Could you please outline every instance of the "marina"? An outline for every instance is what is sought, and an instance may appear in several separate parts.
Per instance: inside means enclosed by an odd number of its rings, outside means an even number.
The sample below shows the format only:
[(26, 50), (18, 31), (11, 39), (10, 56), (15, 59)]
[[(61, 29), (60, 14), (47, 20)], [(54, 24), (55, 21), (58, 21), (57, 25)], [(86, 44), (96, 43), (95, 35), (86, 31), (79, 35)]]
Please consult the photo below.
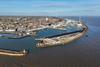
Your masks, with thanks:
[(99, 67), (100, 65), (100, 0), (0, 0), (0, 67)]
[[(22, 37), (29, 35), (33, 35), (32, 36), (36, 35), (37, 32), (43, 29), (48, 28), (52, 28), (56, 29), (54, 28), (60, 29), (56, 27), (60, 27), (59, 23), (60, 24), (63, 24), (58, 22), (64, 22), (64, 20), (59, 18), (51, 17), (30, 17), (32, 16), (26, 17), (22, 16), (18, 17), (19, 16), (15, 16), (11, 17), (13, 16), (10, 16), (6, 17), (8, 16), (4, 17), (6, 16), (1, 16), (0, 19), (0, 33), (7, 34), (14, 34), (20, 36), (17, 38)], [(13, 38), (12, 36), (11, 38)]]
[[(68, 32), (56, 35), (45, 37), (41, 39), (42, 38), (36, 40), (40, 40), (39, 43), (36, 44), (36, 47), (45, 47), (59, 45), (66, 44), (75, 40), (76, 40), (81, 37), (86, 33), (88, 28), (83, 22), (79, 21), (71, 21), (70, 19), (70, 22), (66, 21), (66, 25), (67, 29), (66, 28), (66, 32), (68, 28), (69, 29), (68, 27), (71, 27), (69, 28), (74, 27), (75, 28), (76, 26), (76, 31)], [(65, 24), (64, 23), (64, 25), (65, 25)], [(77, 30), (78, 29), (80, 30)]]
[(43, 39), (40, 39), (40, 42), (35, 46), (40, 47), (45, 47), (59, 45), (63, 45), (78, 39), (84, 35), (87, 31), (87, 28), (85, 28), (81, 31), (77, 31), (73, 33), (74, 32), (68, 33), (65, 34), (65, 33), (57, 36), (47, 37)]
[[(64, 65), (68, 67), (68, 66), (75, 67), (73, 66), (77, 67), (77, 65), (85, 67), (96, 67), (95, 64), (95, 60), (97, 60), (98, 61), (97, 63), (99, 64), (99, 48), (100, 44), (99, 46), (100, 41), (98, 40), (100, 40), (99, 36), (100, 38), (99, 32), (100, 34), (100, 28), (99, 24), (100, 25), (99, 21), (100, 17), (95, 17), (95, 18), (93, 17), (92, 21), (86, 18), (89, 18), (87, 17), (82, 17), (83, 23), (87, 25), (88, 27), (89, 28), (87, 33), (84, 33), (89, 36), (87, 37), (83, 35), (80, 39), (79, 39), (69, 43), (63, 44), (61, 45), (63, 46), (56, 46), (58, 45), (54, 46), (54, 44), (52, 47), (40, 48), (35, 47), (37, 43), (36, 40), (35, 41), (33, 37), (27, 37), (20, 39), (21, 38), (17, 39), (9, 39), (1, 37), (0, 38), (0, 48), (6, 49), (12, 51), (14, 50), (18, 52), (23, 50), (24, 48), (26, 51), (29, 50), (29, 53), (27, 55), (23, 56), (10, 56), (10, 58), (7, 54), (6, 56), (2, 55), (0, 57), (0, 64), (1, 62), (0, 66), (2, 67), (6, 67), (8, 66), (15, 67), (13, 66), (18, 67), (35, 67), (33, 66), (40, 67), (62, 67)], [(48, 32), (40, 31), (42, 32), (38, 34), (38, 37), (46, 37), (56, 35), (57, 33), (57, 35), (62, 33), (62, 31), (58, 32), (56, 30), (50, 31), (52, 30), (44, 30)], [(71, 18), (69, 17), (67, 17), (63, 19), (67, 19), (66, 18), (78, 20), (79, 17), (75, 17)], [(66, 33), (72, 32), (74, 30), (69, 31), (69, 29), (68, 27)], [(48, 36), (45, 35), (48, 34)], [(97, 59), (94, 58), (96, 57)], [(95, 52), (96, 50), (96, 54)], [(55, 31), (57, 32), (54, 32)], [(52, 35), (51, 34), (52, 32)]]
[[(17, 17), (0, 17), (0, 37), (3, 37), (11, 39), (19, 39), (32, 36), (34, 38), (36, 39), (34, 40), (40, 41), (34, 46), (37, 47), (46, 47), (60, 45), (68, 43), (78, 39), (79, 38), (84, 35), (87, 31), (87, 27), (84, 23), (79, 20), (79, 21), (68, 19), (59, 18), (53, 17), (22, 17), (24, 16), (19, 17), (15, 16)], [(47, 36), (39, 39), (34, 37), (39, 31), (43, 30), (44, 29), (57, 29), (55, 30), (59, 29), (58, 30), (66, 31), (67, 32), (60, 34), (56, 34), (55, 36), (55, 34), (51, 36)], [(12, 56), (23, 56), (27, 54), (27, 50), (26, 52), (25, 50), (20, 52), (10, 51), (2, 50), (1, 48), (0, 54)]]

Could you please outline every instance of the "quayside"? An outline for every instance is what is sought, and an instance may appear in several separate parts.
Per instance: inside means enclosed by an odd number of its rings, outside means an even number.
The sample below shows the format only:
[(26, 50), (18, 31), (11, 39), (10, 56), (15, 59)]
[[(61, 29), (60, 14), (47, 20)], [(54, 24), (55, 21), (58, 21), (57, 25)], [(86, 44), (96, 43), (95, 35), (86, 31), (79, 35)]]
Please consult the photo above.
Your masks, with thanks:
[[(84, 23), (81, 23), (81, 30), (76, 31), (67, 33), (59, 34), (60, 35), (49, 36), (42, 39), (40, 39), (39, 43), (36, 44), (36, 47), (46, 47), (60, 45), (64, 45), (75, 40), (79, 39), (81, 37), (87, 32), (88, 28)], [(78, 23), (77, 25), (79, 25)]]

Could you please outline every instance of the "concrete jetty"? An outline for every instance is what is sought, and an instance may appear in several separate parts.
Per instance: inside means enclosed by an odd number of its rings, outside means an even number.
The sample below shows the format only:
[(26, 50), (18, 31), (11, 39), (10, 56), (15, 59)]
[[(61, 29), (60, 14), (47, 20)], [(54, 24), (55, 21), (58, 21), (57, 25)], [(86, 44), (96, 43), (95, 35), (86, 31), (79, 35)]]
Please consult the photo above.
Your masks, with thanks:
[(12, 56), (16, 56), (16, 57), (20, 56), (24, 56), (28, 54), (28, 53), (25, 49), (22, 51), (14, 51), (2, 49), (0, 49), (0, 55)]
[[(53, 46), (60, 45), (64, 45), (75, 40), (79, 39), (81, 37), (87, 32), (88, 28), (85, 24), (81, 22), (81, 25), (80, 23), (76, 23), (75, 25), (79, 25), (76, 27), (81, 28), (80, 31), (76, 31), (68, 33), (61, 34), (47, 37), (45, 38), (40, 39), (39, 43), (36, 44), (36, 47), (44, 47)], [(73, 24), (74, 26), (74, 23), (72, 23)]]

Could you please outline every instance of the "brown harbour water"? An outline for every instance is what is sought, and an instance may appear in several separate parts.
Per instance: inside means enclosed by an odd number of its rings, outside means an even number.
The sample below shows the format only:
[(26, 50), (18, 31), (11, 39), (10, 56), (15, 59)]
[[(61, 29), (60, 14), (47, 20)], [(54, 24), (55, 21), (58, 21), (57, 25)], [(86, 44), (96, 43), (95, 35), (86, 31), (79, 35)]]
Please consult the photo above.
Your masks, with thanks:
[[(35, 41), (33, 37), (29, 37), (21, 39), (14, 39), (0, 38), (0, 48), (8, 49), (13, 50), (20, 50), (25, 49), (29, 50), (30, 53), (27, 56), (23, 57), (13, 57), (0, 55), (0, 67), (98, 67), (100, 66), (99, 62), (100, 64), (100, 17), (98, 16), (93, 16), (91, 17), (81, 17), (84, 22), (88, 27), (89, 29), (86, 35), (81, 38), (78, 40), (71, 43), (67, 44), (63, 46), (59, 46), (44, 48), (36, 48), (35, 45), (37, 42), (38, 41)], [(53, 34), (55, 33), (59, 33), (63, 31), (58, 32), (60, 31), (50, 31), (43, 33), (41, 32), (40, 31), (36, 37), (40, 37), (53, 33)], [(78, 20), (79, 17), (73, 16), (75, 17), (63, 17), (66, 18), (71, 18), (77, 20)]]

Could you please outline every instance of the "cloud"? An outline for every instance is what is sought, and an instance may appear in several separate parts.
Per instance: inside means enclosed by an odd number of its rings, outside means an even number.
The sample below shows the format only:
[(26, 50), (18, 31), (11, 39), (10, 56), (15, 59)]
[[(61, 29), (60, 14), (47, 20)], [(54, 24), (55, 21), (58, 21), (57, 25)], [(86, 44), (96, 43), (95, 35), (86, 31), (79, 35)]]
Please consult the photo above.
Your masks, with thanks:
[(0, 0), (0, 14), (7, 14), (7, 13), (12, 15), (13, 14), (19, 15), (20, 14), (25, 15), (23, 14), (29, 15), (27, 14), (32, 15), (100, 15), (99, 10), (100, 12), (100, 1), (98, 0), (29, 0), (31, 1), (27, 0), (8, 0), (10, 1), (6, 0)]

